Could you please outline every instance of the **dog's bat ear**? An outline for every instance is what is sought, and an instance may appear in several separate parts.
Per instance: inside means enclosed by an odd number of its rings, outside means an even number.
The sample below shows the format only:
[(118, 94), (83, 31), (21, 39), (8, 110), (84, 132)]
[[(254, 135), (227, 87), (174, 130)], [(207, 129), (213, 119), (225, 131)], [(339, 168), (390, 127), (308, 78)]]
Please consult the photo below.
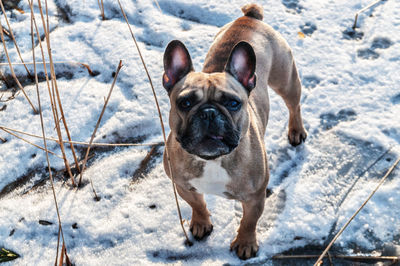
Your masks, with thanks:
[(256, 86), (256, 76), (255, 72), (256, 66), (256, 58), (255, 53), (251, 45), (244, 41), (242, 41), (235, 45), (235, 46), (232, 50), (226, 65), (225, 67), (225, 71), (231, 74), (236, 80), (240, 82), (245, 89), (249, 92)]
[(183, 43), (177, 40), (172, 40), (168, 45), (164, 53), (164, 64), (163, 85), (165, 89), (169, 92), (173, 88), (176, 83), (191, 71), (193, 71), (193, 67), (191, 59), (189, 53), (187, 49)]

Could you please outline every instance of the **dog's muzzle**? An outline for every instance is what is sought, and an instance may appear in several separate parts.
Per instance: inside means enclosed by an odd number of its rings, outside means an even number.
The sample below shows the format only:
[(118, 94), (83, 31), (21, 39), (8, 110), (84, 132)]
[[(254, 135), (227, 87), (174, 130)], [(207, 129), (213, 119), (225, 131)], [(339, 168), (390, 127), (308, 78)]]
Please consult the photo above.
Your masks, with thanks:
[(205, 104), (199, 108), (197, 112), (190, 118), (187, 129), (182, 134), (178, 134), (178, 141), (185, 150), (204, 159), (211, 160), (230, 153), (237, 147), (240, 137), (240, 131), (235, 128), (235, 127), (217, 107), (209, 104)]

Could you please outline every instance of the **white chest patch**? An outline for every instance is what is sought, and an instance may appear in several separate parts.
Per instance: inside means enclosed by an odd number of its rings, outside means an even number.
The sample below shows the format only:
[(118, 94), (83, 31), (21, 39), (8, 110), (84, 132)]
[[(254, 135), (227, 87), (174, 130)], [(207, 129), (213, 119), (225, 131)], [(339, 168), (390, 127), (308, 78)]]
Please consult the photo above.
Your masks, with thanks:
[(201, 177), (192, 179), (189, 181), (190, 185), (194, 187), (199, 193), (212, 194), (225, 197), (227, 196), (223, 193), (227, 191), (226, 185), (230, 182), (231, 178), (229, 176), (227, 172), (221, 165), (221, 160), (216, 160), (214, 161), (206, 161), (203, 173)]

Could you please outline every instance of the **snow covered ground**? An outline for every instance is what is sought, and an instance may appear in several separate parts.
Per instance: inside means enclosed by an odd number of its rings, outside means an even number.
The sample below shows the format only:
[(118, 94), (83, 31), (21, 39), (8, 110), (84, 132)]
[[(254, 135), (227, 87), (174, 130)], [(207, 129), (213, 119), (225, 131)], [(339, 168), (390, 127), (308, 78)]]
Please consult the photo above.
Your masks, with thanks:
[[(245, 262), (272, 264), (271, 256), (290, 250), (297, 253), (318, 254), (365, 199), (400, 154), (400, 74), (400, 1), (386, 0), (360, 15), (356, 35), (351, 33), (355, 12), (369, 4), (370, 0), (338, 1), (287, 0), (277, 1), (259, 1), (264, 8), (264, 21), (281, 33), (292, 47), (303, 83), (302, 102), (303, 118), (309, 134), (306, 143), (296, 148), (289, 146), (286, 136), (288, 113), (281, 98), (270, 91), (271, 106), (270, 119), (265, 137), (271, 172), (269, 188), (270, 192), (258, 229), (260, 249), (257, 257)], [(151, 147), (126, 147), (121, 148), (97, 148), (84, 175), (85, 184), (90, 177), (101, 200), (95, 202), (90, 184), (78, 190), (71, 189), (60, 177), (64, 165), (61, 159), (51, 155), (51, 165), (57, 174), (56, 191), (69, 256), (76, 265), (142, 265), (167, 263), (215, 265), (244, 263), (228, 250), (242, 216), (240, 203), (213, 196), (206, 196), (215, 229), (207, 240), (186, 248), (179, 224), (170, 181), (163, 172), (159, 148), (143, 179), (131, 180)], [(97, 0), (48, 0), (53, 60), (61, 63), (56, 65), (59, 88), (67, 121), (73, 140), (89, 141), (112, 81), (119, 59), (124, 64), (94, 142), (128, 143), (133, 142), (158, 142), (162, 140), (160, 127), (149, 84), (117, 1), (104, 1), (106, 20), (102, 21)], [(44, 152), (0, 130), (0, 246), (17, 252), (21, 257), (5, 265), (49, 265), (54, 262), (58, 229), (56, 212), (46, 170), (47, 165)], [(169, 101), (161, 83), (163, 50), (170, 40), (179, 39), (188, 47), (196, 70), (200, 70), (206, 53), (219, 27), (241, 16), (240, 8), (247, 1), (159, 0), (161, 12), (152, 0), (122, 0), (124, 7), (137, 38), (156, 88), (165, 122), (168, 117)], [(344, 254), (400, 255), (400, 170), (396, 170), (338, 240), (333, 248)], [(11, 101), (12, 89), (0, 80), (0, 125), (40, 135), (41, 131), (39, 116), (34, 114), (21, 92)], [(32, 62), (30, 34), (30, 13), (27, 1), (21, 0), (17, 9), (9, 9), (7, 13), (25, 61)], [(40, 89), (47, 136), (56, 136), (45, 81), (41, 80)], [(26, 78), (25, 68), (16, 64), (16, 73), (24, 82), (26, 92), (37, 106), (35, 85)], [(187, 229), (191, 213), (189, 206), (181, 200), (182, 212)], [(19, 60), (12, 43), (6, 36), (7, 45), (13, 63)], [(9, 67), (1, 64), (1, 71), (11, 84)], [(87, 63), (96, 75), (90, 76), (85, 68), (73, 62)], [(57, 144), (49, 142), (49, 149), (61, 155)], [(77, 153), (82, 157), (86, 149), (80, 146)], [(36, 144), (42, 146), (42, 140), (30, 138)], [(0, 63), (8, 62), (2, 51)], [(35, 0), (35, 16), (40, 17)], [(40, 48), (36, 46), (36, 56), (40, 57)], [(7, 25), (1, 13), (1, 25)], [(68, 160), (74, 161), (68, 149)], [(15, 190), (11, 184), (20, 184)]]

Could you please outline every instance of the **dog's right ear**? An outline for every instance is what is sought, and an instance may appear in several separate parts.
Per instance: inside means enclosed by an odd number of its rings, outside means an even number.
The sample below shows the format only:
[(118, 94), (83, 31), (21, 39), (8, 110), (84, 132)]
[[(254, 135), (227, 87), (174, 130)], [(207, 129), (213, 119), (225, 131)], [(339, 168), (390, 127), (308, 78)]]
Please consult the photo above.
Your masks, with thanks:
[(169, 93), (176, 83), (191, 71), (193, 71), (193, 67), (191, 59), (188, 51), (183, 43), (177, 40), (172, 40), (168, 45), (164, 53), (164, 63), (163, 86)]

